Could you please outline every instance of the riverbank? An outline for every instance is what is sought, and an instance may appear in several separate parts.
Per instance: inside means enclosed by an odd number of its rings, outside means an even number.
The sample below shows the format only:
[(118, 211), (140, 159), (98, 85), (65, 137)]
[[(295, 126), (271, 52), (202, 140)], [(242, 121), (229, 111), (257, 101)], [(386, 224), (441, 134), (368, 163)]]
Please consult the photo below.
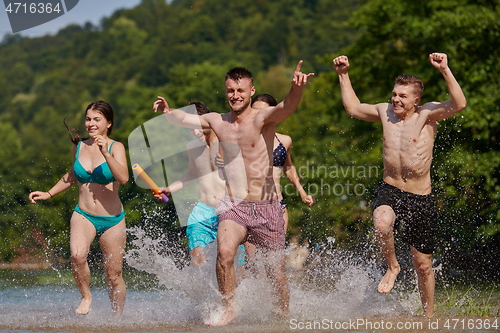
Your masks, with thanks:
[(4, 269), (23, 270), (37, 270), (50, 269), (52, 265), (51, 263), (47, 262), (30, 262), (32, 263), (25, 262), (3, 263), (0, 262), (0, 269)]

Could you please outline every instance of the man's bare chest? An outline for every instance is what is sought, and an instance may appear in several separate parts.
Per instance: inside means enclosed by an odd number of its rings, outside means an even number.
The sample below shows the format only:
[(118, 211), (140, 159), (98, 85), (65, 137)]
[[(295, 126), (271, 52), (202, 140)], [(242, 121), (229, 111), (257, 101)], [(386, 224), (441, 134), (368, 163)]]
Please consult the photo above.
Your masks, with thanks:
[(413, 123), (415, 124), (397, 124), (400, 126), (389, 126), (384, 129), (384, 149), (391, 151), (399, 151), (402, 155), (410, 154), (410, 155), (427, 150), (431, 151), (434, 143), (435, 135), (434, 129), (431, 125), (425, 124), (422, 125)]
[(240, 123), (234, 123), (224, 124), (220, 126), (216, 129), (216, 134), (218, 137), (220, 142), (231, 143), (236, 144), (241, 147), (248, 146), (255, 146), (261, 138), (261, 128), (249, 122), (244, 122)]

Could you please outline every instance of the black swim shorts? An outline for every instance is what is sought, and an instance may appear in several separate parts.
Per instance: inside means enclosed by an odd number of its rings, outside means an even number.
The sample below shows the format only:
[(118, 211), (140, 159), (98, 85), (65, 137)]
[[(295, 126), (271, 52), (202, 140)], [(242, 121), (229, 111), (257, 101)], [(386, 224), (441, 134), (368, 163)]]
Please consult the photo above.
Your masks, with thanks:
[(387, 205), (391, 207), (395, 213), (396, 217), (394, 228), (395, 234), (400, 234), (403, 241), (412, 246), (420, 252), (426, 254), (432, 254), (435, 250), (436, 239), (435, 236), (435, 226), (438, 213), (435, 204), (434, 194), (422, 195), (406, 192), (383, 181), (376, 189), (374, 193), (374, 201), (373, 210), (382, 205)]

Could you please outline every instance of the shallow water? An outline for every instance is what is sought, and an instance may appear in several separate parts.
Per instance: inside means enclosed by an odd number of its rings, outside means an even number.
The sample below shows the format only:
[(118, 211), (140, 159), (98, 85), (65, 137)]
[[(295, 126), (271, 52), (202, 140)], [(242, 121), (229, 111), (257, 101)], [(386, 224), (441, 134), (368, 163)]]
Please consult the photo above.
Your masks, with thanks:
[[(373, 261), (331, 248), (312, 258), (305, 269), (299, 270), (290, 266), (288, 271), (291, 291), (290, 318), (286, 321), (279, 321), (274, 312), (273, 288), (265, 279), (250, 276), (241, 278), (235, 298), (239, 318), (233, 323), (224, 328), (208, 328), (205, 323), (216, 319), (221, 311), (221, 299), (217, 289), (214, 266), (215, 246), (208, 246), (208, 262), (202, 269), (179, 264), (174, 251), (165, 252), (163, 241), (146, 236), (139, 228), (131, 231), (133, 248), (128, 250), (124, 275), (127, 285), (127, 300), (123, 316), (113, 318), (101, 271), (93, 270), (92, 283), (93, 302), (91, 312), (85, 316), (76, 315), (74, 311), (79, 302), (79, 295), (69, 269), (37, 271), (0, 271), (0, 333), (9, 332), (122, 332), (260, 332), (316, 331), (355, 332), (390, 331), (399, 332), (431, 331), (450, 332), (486, 332), (499, 331), (491, 325), (496, 318), (476, 317), (458, 317), (454, 321), (450, 318), (424, 319), (415, 315), (419, 310), (419, 299), (411, 280), (409, 284), (399, 283), (389, 295), (379, 295), (375, 289), (382, 272)], [(487, 319), (492, 321), (485, 330)]]

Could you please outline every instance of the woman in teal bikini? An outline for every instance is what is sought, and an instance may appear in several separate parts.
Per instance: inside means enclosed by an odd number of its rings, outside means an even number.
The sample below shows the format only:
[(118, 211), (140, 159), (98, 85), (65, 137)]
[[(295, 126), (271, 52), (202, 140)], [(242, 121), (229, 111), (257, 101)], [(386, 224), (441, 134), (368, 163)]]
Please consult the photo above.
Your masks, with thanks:
[(81, 139), (77, 131), (69, 130), (73, 145), (74, 162), (73, 167), (47, 192), (36, 191), (29, 194), (29, 200), (35, 204), (37, 200), (46, 200), (70, 188), (73, 184), (78, 183), (79, 191), (79, 199), (70, 221), (70, 245), (72, 269), (75, 280), (82, 297), (81, 303), (76, 310), (77, 314), (86, 315), (90, 310), (92, 299), (90, 288), (90, 273), (87, 258), (93, 239), (98, 236), (104, 260), (104, 267), (113, 313), (122, 314), (126, 296), (126, 288), (122, 275), (123, 252), (126, 239), (125, 213), (118, 194), (119, 184), (126, 184), (129, 178), (126, 155), (124, 145), (109, 138), (113, 125), (113, 109), (107, 102), (98, 101), (89, 105), (86, 110), (85, 127), (89, 135), (89, 139)]

